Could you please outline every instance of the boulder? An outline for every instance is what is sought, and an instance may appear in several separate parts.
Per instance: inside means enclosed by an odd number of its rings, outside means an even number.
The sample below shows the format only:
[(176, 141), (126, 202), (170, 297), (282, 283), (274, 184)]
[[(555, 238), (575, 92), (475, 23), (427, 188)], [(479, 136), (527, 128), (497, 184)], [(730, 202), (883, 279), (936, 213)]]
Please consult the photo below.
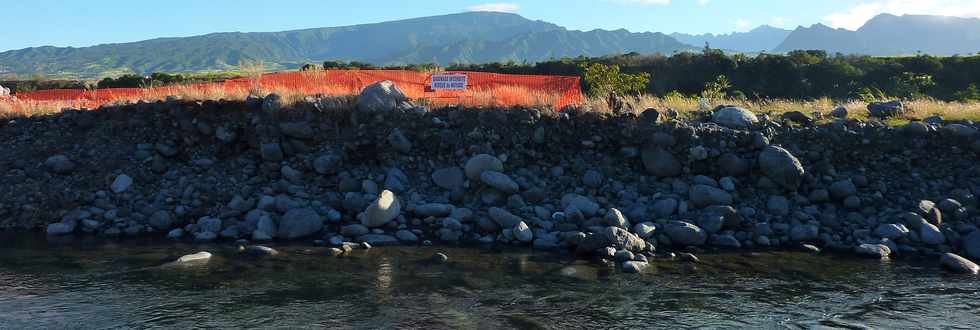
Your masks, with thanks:
[(838, 200), (842, 200), (857, 193), (857, 188), (853, 181), (849, 179), (843, 180), (832, 183), (829, 189), (830, 194), (833, 198)]
[(481, 173), (480, 178), (481, 182), (495, 189), (507, 194), (513, 194), (519, 192), (519, 185), (507, 175), (498, 171), (486, 170)]
[(881, 224), (876, 228), (874, 232), (876, 236), (893, 240), (904, 237), (910, 232), (904, 225), (898, 224)]
[(458, 167), (454, 166), (452, 167), (444, 168), (436, 170), (431, 174), (431, 178), (436, 185), (444, 189), (451, 190), (455, 190), (463, 187), (464, 177), (463, 170)]
[(573, 208), (581, 212), (584, 216), (589, 217), (595, 216), (601, 206), (588, 197), (576, 194), (570, 193), (563, 195), (561, 202), (562, 207), (566, 209)]
[(276, 250), (269, 247), (258, 245), (250, 245), (243, 251), (245, 255), (253, 257), (257, 257), (274, 256), (280, 253)]
[(155, 229), (159, 231), (165, 231), (169, 230), (172, 225), (173, 221), (171, 214), (168, 211), (160, 210), (155, 212), (150, 216), (149, 220), (149, 224)]
[(47, 234), (53, 236), (67, 235), (73, 233), (76, 227), (76, 222), (70, 221), (62, 222), (52, 223), (47, 226), (46, 231)]
[(629, 224), (627, 219), (620, 210), (614, 208), (610, 208), (605, 215), (603, 220), (607, 226), (611, 226), (623, 228), (627, 228)]
[(75, 163), (70, 160), (67, 156), (61, 155), (55, 155), (47, 158), (43, 165), (50, 171), (57, 174), (68, 174), (72, 172), (76, 167)]
[(513, 227), (513, 234), (516, 239), (524, 243), (529, 243), (533, 241), (533, 233), (529, 227), (522, 221), (517, 224), (517, 225)]
[(713, 205), (729, 205), (733, 203), (733, 198), (731, 194), (724, 190), (706, 185), (695, 185), (689, 192), (689, 197), (693, 206), (700, 208)]
[(655, 223), (649, 222), (642, 222), (644, 223), (639, 223), (633, 226), (633, 230), (640, 238), (646, 239), (652, 237), (656, 231), (657, 227)]
[(679, 246), (699, 246), (704, 245), (707, 239), (707, 233), (699, 227), (690, 223), (678, 221), (671, 221), (665, 226), (664, 231), (672, 243)]
[(636, 235), (622, 228), (609, 226), (611, 227), (603, 227), (597, 234), (602, 236), (609, 243), (605, 246), (612, 246), (618, 249), (622, 249), (634, 252), (643, 251), (646, 247), (646, 242)]
[(671, 198), (666, 198), (658, 201), (653, 204), (652, 209), (653, 215), (658, 218), (665, 218), (671, 216), (677, 210), (678, 204), (678, 200)]
[(323, 227), (323, 222), (321, 218), (313, 208), (296, 208), (288, 211), (281, 219), (279, 224), (277, 237), (285, 239), (295, 239), (310, 236), (320, 231)]
[(940, 264), (946, 269), (956, 273), (977, 274), (980, 268), (977, 264), (967, 259), (952, 253), (944, 253), (940, 259)]
[(489, 217), (498, 225), (503, 228), (512, 228), (518, 225), (518, 223), (524, 221), (519, 217), (502, 208), (493, 207), (488, 210)]
[(366, 113), (368, 114), (396, 110), (402, 102), (407, 102), (409, 99), (402, 90), (395, 85), (392, 81), (384, 80), (370, 85), (364, 88), (358, 96), (357, 101), (357, 111), (361, 113)]
[(747, 129), (759, 121), (754, 113), (744, 108), (729, 106), (731, 107), (725, 107), (715, 110), (711, 117), (713, 122), (722, 126), (734, 129)]
[(377, 199), (370, 203), (364, 212), (360, 216), (362, 225), (372, 228), (383, 226), (397, 217), (401, 212), (401, 206), (399, 201), (395, 194), (389, 190), (384, 190)]
[(109, 189), (114, 193), (123, 193), (131, 187), (133, 183), (133, 179), (129, 176), (125, 174), (122, 174), (117, 176), (111, 184)]
[(848, 109), (843, 106), (839, 106), (830, 112), (830, 116), (835, 118), (842, 119), (846, 119), (848, 116)]
[(385, 234), (368, 234), (357, 237), (357, 241), (369, 244), (371, 246), (387, 246), (398, 245), (399, 243), (398, 239), (393, 236)]
[(182, 265), (185, 264), (204, 263), (208, 262), (212, 256), (212, 254), (208, 252), (200, 252), (196, 253), (182, 256), (175, 261), (174, 264)]
[(872, 258), (883, 259), (887, 259), (891, 253), (891, 249), (887, 245), (881, 244), (861, 244), (855, 248), (855, 253), (861, 256)]
[(623, 272), (628, 273), (640, 273), (644, 271), (649, 266), (649, 262), (637, 261), (626, 261), (622, 263)]
[(662, 177), (674, 177), (680, 175), (682, 170), (682, 166), (675, 156), (668, 151), (660, 148), (645, 148), (641, 154), (641, 159), (645, 169), (652, 175)]
[(413, 232), (409, 230), (403, 230), (405, 229), (401, 230), (400, 230), (395, 233), (396, 238), (404, 242), (417, 242), (419, 239), (417, 235)]
[(976, 259), (980, 259), (980, 230), (975, 230), (962, 238), (962, 248), (968, 257)]
[(780, 147), (769, 145), (759, 154), (759, 165), (764, 175), (771, 180), (784, 188), (791, 190), (796, 190), (802, 182), (804, 174), (804, 170), (802, 165), (799, 160), (788, 151)]
[(920, 238), (923, 243), (931, 245), (937, 245), (945, 243), (946, 241), (945, 235), (934, 225), (928, 223), (922, 222), (920, 229)]
[(321, 155), (314, 159), (313, 163), (313, 167), (315, 171), (319, 174), (323, 175), (327, 175), (335, 173), (340, 164), (341, 158), (333, 154), (325, 154)]
[(868, 104), (867, 108), (871, 117), (875, 117), (881, 119), (885, 119), (897, 116), (904, 113), (904, 107), (901, 101), (891, 101), (887, 102), (873, 102)]
[(481, 179), (481, 176), (484, 171), (490, 171), (503, 172), (503, 162), (499, 159), (491, 155), (485, 154), (480, 154), (470, 158), (466, 163), (464, 167), (464, 170), (466, 177), (473, 181), (477, 181)]

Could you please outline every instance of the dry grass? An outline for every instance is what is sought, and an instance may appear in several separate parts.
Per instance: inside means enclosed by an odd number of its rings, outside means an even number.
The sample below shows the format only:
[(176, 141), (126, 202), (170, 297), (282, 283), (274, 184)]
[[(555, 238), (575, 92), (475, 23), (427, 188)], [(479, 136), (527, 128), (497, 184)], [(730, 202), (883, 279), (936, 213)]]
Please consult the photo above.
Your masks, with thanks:
[[(659, 97), (648, 95), (642, 95), (638, 97), (630, 97), (625, 100), (627, 107), (638, 114), (647, 108), (655, 108), (660, 110), (671, 109), (677, 111), (682, 118), (696, 117), (699, 113), (713, 109), (715, 105), (724, 104), (736, 105), (752, 111), (758, 114), (767, 114), (774, 118), (778, 118), (787, 112), (798, 111), (808, 115), (819, 113), (826, 115), (838, 106), (843, 106), (850, 110), (850, 118), (868, 120), (868, 114), (866, 108), (868, 103), (859, 101), (837, 102), (828, 98), (805, 101), (778, 99), (768, 99), (759, 101), (730, 99), (719, 101), (702, 103), (701, 99), (692, 97), (676, 96)], [(906, 123), (910, 121), (921, 120), (929, 116), (938, 115), (947, 120), (980, 120), (980, 103), (945, 102), (932, 99), (921, 99), (905, 102), (905, 106), (911, 110), (907, 115), (889, 122), (895, 124)], [(604, 98), (589, 98), (586, 102), (586, 108), (592, 111), (611, 112)]]

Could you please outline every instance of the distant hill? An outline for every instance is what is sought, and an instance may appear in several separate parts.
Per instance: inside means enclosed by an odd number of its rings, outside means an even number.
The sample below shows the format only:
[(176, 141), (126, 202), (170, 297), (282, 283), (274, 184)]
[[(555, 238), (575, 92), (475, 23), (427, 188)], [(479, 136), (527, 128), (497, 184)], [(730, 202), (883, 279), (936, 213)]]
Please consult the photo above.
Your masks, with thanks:
[(810, 27), (800, 27), (793, 31), (774, 51), (783, 52), (799, 49), (822, 49), (832, 53), (839, 53), (878, 55), (909, 55), (920, 53), (948, 56), (956, 54), (966, 55), (980, 52), (980, 19), (922, 15), (910, 15), (898, 16), (887, 14), (882, 14), (873, 18), (856, 31), (841, 29), (834, 29), (818, 23)]
[(193, 37), (156, 39), (129, 43), (111, 44), (77, 48), (48, 46), (9, 51), (0, 53), (0, 66), (8, 73), (89, 76), (97, 76), (107, 73), (131, 72), (145, 74), (158, 71), (169, 72), (234, 69), (242, 60), (260, 60), (273, 68), (292, 68), (308, 62), (320, 62), (326, 60), (354, 60), (382, 65), (432, 62), (442, 64), (516, 60), (534, 62), (564, 56), (590, 55), (594, 56), (635, 51), (646, 53), (669, 53), (692, 48), (660, 33), (631, 33), (624, 30), (572, 31), (547, 22), (530, 20), (514, 14), (483, 12), (471, 12), (371, 24), (277, 32), (243, 33), (217, 33)]
[(696, 35), (680, 33), (673, 33), (669, 35), (681, 42), (694, 46), (704, 46), (706, 42), (713, 48), (751, 53), (756, 53), (766, 51), (771, 51), (781, 44), (792, 31), (790, 30), (777, 28), (767, 25), (763, 25), (747, 32), (737, 32), (729, 34), (704, 34)]

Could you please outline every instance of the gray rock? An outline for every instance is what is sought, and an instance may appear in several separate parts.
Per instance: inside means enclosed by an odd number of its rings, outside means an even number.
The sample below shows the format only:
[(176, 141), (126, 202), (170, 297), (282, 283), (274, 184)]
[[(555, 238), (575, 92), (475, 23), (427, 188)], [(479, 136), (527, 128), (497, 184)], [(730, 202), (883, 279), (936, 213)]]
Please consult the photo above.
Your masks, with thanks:
[(662, 177), (674, 177), (680, 175), (682, 170), (682, 166), (675, 156), (668, 151), (660, 148), (645, 148), (641, 154), (641, 160), (647, 172), (655, 176)]
[(395, 85), (392, 81), (385, 80), (370, 85), (364, 88), (359, 95), (357, 99), (357, 110), (362, 113), (373, 113), (391, 111), (396, 110), (401, 103), (409, 101), (409, 99), (402, 90)]
[(169, 230), (172, 225), (173, 221), (171, 214), (166, 211), (160, 210), (155, 212), (150, 216), (149, 220), (149, 224), (155, 229), (159, 231), (165, 231)]
[(720, 247), (737, 249), (741, 248), (741, 244), (734, 236), (730, 235), (719, 235), (714, 237), (711, 244)]
[(946, 242), (946, 238), (944, 234), (935, 226), (931, 224), (927, 223), (922, 223), (920, 229), (920, 239), (923, 243), (931, 245), (937, 245), (942, 244)]
[(848, 116), (848, 111), (846, 107), (842, 106), (839, 106), (830, 112), (830, 116), (835, 118), (842, 119), (846, 119)]
[(707, 239), (707, 233), (699, 227), (690, 223), (678, 221), (671, 221), (665, 226), (664, 231), (672, 243), (679, 246), (699, 246), (704, 245)]
[(649, 262), (635, 261), (626, 261), (622, 263), (623, 272), (628, 273), (640, 273), (644, 271), (649, 266)]
[(789, 214), (790, 208), (790, 204), (788, 199), (783, 196), (774, 195), (770, 196), (767, 202), (767, 208), (772, 214), (780, 216), (784, 216)]
[(587, 187), (597, 188), (601, 186), (604, 180), (603, 175), (599, 172), (595, 170), (589, 170), (583, 175), (582, 182)]
[(357, 241), (370, 244), (372, 246), (387, 246), (398, 245), (399, 242), (397, 238), (393, 236), (385, 234), (368, 234), (357, 237)]
[(295, 239), (310, 236), (322, 230), (323, 226), (323, 221), (313, 208), (300, 208), (290, 210), (284, 215), (279, 223), (277, 237), (285, 239)]
[(927, 200), (922, 200), (917, 204), (916, 211), (921, 215), (930, 223), (939, 227), (942, 223), (942, 214), (940, 210), (934, 202)]
[(891, 101), (889, 102), (873, 102), (868, 104), (867, 108), (871, 117), (876, 117), (880, 119), (885, 119), (893, 117), (901, 114), (905, 112), (902, 102), (898, 101)]
[(342, 226), (340, 229), (340, 234), (347, 237), (355, 237), (363, 235), (370, 233), (370, 229), (368, 227), (361, 224), (352, 224), (350, 225)]
[(397, 217), (401, 212), (401, 206), (399, 201), (393, 192), (386, 190), (381, 193), (379, 198), (370, 203), (364, 212), (360, 215), (361, 223), (370, 228), (381, 227)]
[(651, 222), (642, 222), (644, 223), (639, 223), (633, 226), (633, 231), (640, 237), (644, 239), (651, 238), (649, 237), (653, 236), (657, 228), (655, 224)]
[(198, 252), (198, 253), (186, 255), (182, 256), (172, 263), (178, 265), (182, 265), (203, 263), (207, 263), (211, 258), (213, 254), (206, 252)]
[(517, 224), (517, 225), (513, 227), (513, 233), (514, 237), (520, 241), (525, 243), (529, 243), (533, 241), (533, 233), (529, 227), (522, 221)]
[(519, 192), (519, 185), (507, 175), (503, 173), (491, 170), (486, 170), (481, 173), (480, 178), (483, 183), (506, 194), (513, 194)]
[(722, 126), (734, 129), (747, 129), (759, 121), (755, 114), (749, 110), (737, 107), (723, 107), (725, 108), (717, 109), (712, 115), (712, 121)]
[(723, 227), (725, 223), (725, 217), (722, 215), (708, 213), (699, 218), (697, 225), (704, 230), (707, 234), (714, 234), (720, 231)]
[(283, 160), (284, 155), (279, 143), (261, 143), (260, 146), (260, 154), (263, 160), (273, 162), (278, 162)]
[(317, 157), (313, 162), (313, 167), (315, 171), (319, 174), (324, 175), (334, 174), (339, 166), (341, 158), (335, 155), (331, 154), (325, 154)]
[(518, 223), (524, 221), (519, 217), (502, 208), (493, 207), (488, 210), (488, 213), (491, 219), (502, 228), (512, 228), (518, 225)]
[(69, 221), (67, 222), (62, 222), (52, 223), (47, 226), (46, 231), (47, 235), (55, 236), (66, 235), (73, 233), (77, 226), (76, 222)]
[(433, 172), (431, 176), (434, 183), (441, 188), (449, 190), (455, 190), (463, 187), (464, 177), (463, 170), (456, 166), (439, 169)]
[(980, 270), (980, 266), (967, 259), (952, 253), (944, 253), (940, 259), (940, 264), (946, 269), (956, 273), (977, 274)]
[(503, 172), (503, 165), (502, 161), (492, 155), (484, 154), (480, 154), (470, 158), (466, 163), (464, 167), (464, 170), (466, 177), (473, 181), (479, 181), (483, 172), (486, 171), (490, 171)]
[(258, 245), (252, 245), (247, 247), (244, 251), (245, 254), (252, 257), (257, 257), (274, 256), (280, 253), (276, 250), (269, 247)]
[(55, 155), (47, 158), (43, 165), (50, 171), (57, 174), (68, 174), (72, 172), (75, 168), (76, 164), (70, 160), (67, 156), (61, 155)]
[(676, 211), (678, 204), (678, 200), (671, 198), (660, 200), (653, 204), (652, 209), (654, 216), (658, 218), (666, 218), (672, 215)]
[(978, 131), (976, 128), (969, 126), (957, 123), (953, 123), (943, 127), (943, 131), (953, 136), (961, 138), (970, 138), (976, 135)]
[(888, 259), (891, 253), (891, 249), (887, 246), (883, 244), (862, 244), (854, 248), (856, 253), (861, 256), (880, 259)]
[(402, 153), (409, 153), (412, 148), (412, 142), (406, 137), (402, 131), (396, 128), (389, 135), (387, 139), (390, 145), (396, 150)]
[(853, 182), (849, 179), (835, 182), (829, 187), (829, 191), (832, 197), (838, 200), (842, 200), (857, 193), (857, 188)]
[(799, 186), (803, 179), (804, 173), (803, 167), (799, 160), (788, 151), (780, 147), (769, 145), (759, 154), (759, 165), (764, 175), (772, 181), (789, 190), (796, 190)]
[(980, 230), (975, 230), (962, 238), (962, 248), (968, 257), (976, 259), (980, 259)]
[(445, 217), (451, 215), (454, 209), (454, 206), (450, 204), (430, 203), (417, 206), (414, 211), (415, 214), (426, 217)]
[(413, 243), (418, 241), (419, 239), (417, 235), (411, 231), (407, 230), (400, 230), (395, 233), (396, 238), (400, 240), (400, 241)]
[(305, 122), (291, 122), (289, 123), (280, 123), (279, 126), (281, 132), (286, 136), (298, 139), (311, 139), (314, 135), (314, 129), (309, 123)]
[(904, 237), (908, 235), (909, 231), (904, 225), (898, 224), (880, 224), (875, 230), (875, 235), (882, 238), (887, 238), (892, 240)]
[(790, 230), (790, 239), (793, 241), (811, 241), (815, 240), (819, 238), (819, 228), (814, 225), (808, 225), (803, 224), (794, 226)]
[(604, 221), (607, 226), (611, 226), (623, 228), (627, 228), (629, 226), (629, 222), (625, 216), (623, 215), (621, 211), (615, 208), (610, 208), (604, 217)]
[(691, 203), (696, 207), (701, 208), (713, 205), (730, 205), (733, 201), (732, 195), (729, 193), (721, 189), (705, 185), (695, 185), (690, 191), (689, 196)]
[(114, 193), (123, 193), (131, 187), (133, 183), (133, 179), (129, 176), (125, 174), (121, 174), (116, 177), (110, 186), (110, 190)]
[(284, 107), (285, 103), (282, 97), (275, 93), (271, 93), (262, 99), (262, 107), (263, 111), (270, 112), (275, 112), (279, 111)]
[(600, 206), (589, 198), (578, 194), (565, 194), (561, 200), (562, 207), (566, 209), (572, 207), (578, 210), (587, 217), (595, 216), (598, 212)]
[(208, 217), (204, 217), (206, 218), (199, 219), (197, 223), (197, 232), (208, 232), (216, 234), (221, 231), (222, 227), (222, 221), (217, 218)]
[(646, 247), (646, 242), (642, 239), (634, 234), (624, 229), (616, 227), (605, 227), (597, 233), (605, 238), (608, 243), (606, 246), (612, 246), (616, 248), (636, 252), (643, 251)]

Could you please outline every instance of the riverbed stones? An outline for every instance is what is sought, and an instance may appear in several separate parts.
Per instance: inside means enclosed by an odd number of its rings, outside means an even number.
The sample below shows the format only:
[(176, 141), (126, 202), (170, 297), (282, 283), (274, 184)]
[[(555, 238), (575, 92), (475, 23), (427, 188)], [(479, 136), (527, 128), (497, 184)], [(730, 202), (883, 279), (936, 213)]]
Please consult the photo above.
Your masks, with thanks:
[(892, 252), (892, 251), (887, 245), (881, 244), (872, 244), (864, 243), (866, 244), (861, 244), (855, 247), (854, 252), (859, 255), (870, 258), (883, 259), (888, 259)]
[(804, 174), (804, 169), (800, 161), (787, 150), (777, 146), (769, 145), (759, 154), (759, 165), (764, 175), (771, 180), (786, 189), (791, 190), (796, 190), (802, 182)]
[(920, 229), (920, 233), (919, 235), (922, 242), (929, 245), (938, 245), (946, 243), (946, 238), (944, 234), (934, 225), (928, 223), (922, 222)]
[(493, 207), (488, 210), (489, 217), (499, 226), (503, 228), (512, 228), (516, 226), (523, 221), (521, 218), (511, 213), (505, 209), (496, 207)]
[(730, 106), (717, 109), (712, 115), (712, 121), (715, 123), (728, 128), (737, 129), (747, 129), (759, 121), (756, 115), (749, 110), (738, 107)]
[(962, 240), (962, 248), (965, 253), (969, 257), (976, 259), (980, 259), (980, 230), (975, 230), (964, 236)]
[(977, 274), (980, 268), (977, 264), (967, 259), (952, 253), (944, 253), (940, 258), (940, 264), (946, 269), (952, 272), (970, 274)]
[(44, 166), (50, 171), (57, 174), (62, 174), (62, 175), (71, 173), (75, 168), (76, 164), (70, 160), (67, 156), (63, 155), (55, 155), (45, 159)]
[(260, 155), (263, 160), (271, 162), (277, 162), (282, 161), (284, 156), (283, 151), (279, 143), (270, 142), (260, 144)]
[(333, 174), (336, 172), (341, 160), (340, 157), (331, 153), (327, 153), (319, 156), (314, 159), (313, 164), (314, 171), (322, 175), (326, 175)]
[(507, 175), (503, 173), (491, 170), (486, 170), (481, 173), (480, 178), (481, 182), (504, 193), (509, 194), (517, 193), (519, 189), (519, 185)]
[(159, 231), (165, 231), (169, 230), (173, 223), (173, 219), (170, 212), (162, 210), (158, 210), (151, 215), (149, 219), (149, 224), (155, 229)]
[(592, 217), (598, 213), (600, 206), (591, 199), (585, 196), (570, 193), (562, 196), (561, 203), (562, 207), (567, 210), (571, 208), (580, 212), (587, 217)]
[(257, 245), (251, 245), (243, 250), (245, 255), (253, 257), (259, 257), (274, 256), (280, 253), (276, 250), (267, 246)]
[(892, 239), (892, 240), (904, 237), (910, 232), (904, 225), (900, 224), (880, 224), (875, 230), (875, 235), (882, 238)]
[(463, 170), (458, 167), (454, 166), (435, 170), (431, 175), (433, 182), (440, 187), (447, 190), (454, 190), (462, 188), (464, 183), (464, 177)]
[(664, 231), (672, 243), (679, 246), (699, 246), (704, 245), (707, 239), (707, 233), (699, 227), (690, 223), (679, 221), (671, 221), (665, 226)]
[(649, 267), (649, 263), (642, 261), (624, 261), (622, 264), (622, 268), (625, 273), (642, 273), (645, 269)]
[(629, 225), (628, 221), (621, 211), (615, 208), (610, 208), (604, 217), (604, 221), (607, 226), (612, 226), (616, 227), (625, 228)]
[(694, 207), (701, 208), (714, 205), (730, 205), (733, 201), (732, 195), (724, 190), (714, 187), (706, 185), (695, 185), (690, 191), (689, 196), (690, 200)]
[(396, 110), (402, 102), (407, 102), (409, 99), (401, 89), (393, 82), (389, 80), (385, 80), (371, 84), (364, 88), (358, 96), (356, 105), (358, 112), (366, 114), (375, 114), (375, 113), (392, 111)]
[(363, 213), (360, 215), (361, 223), (370, 228), (374, 228), (383, 226), (396, 218), (401, 212), (401, 206), (399, 201), (395, 194), (389, 190), (384, 190), (377, 199), (370, 203)]
[(357, 241), (368, 244), (368, 246), (388, 246), (397, 245), (400, 243), (396, 237), (386, 234), (367, 234), (357, 237)]
[(401, 241), (409, 243), (414, 243), (418, 241), (419, 239), (417, 235), (413, 232), (409, 230), (406, 230), (402, 229), (404, 230), (400, 230), (395, 233), (395, 237)]
[(835, 182), (830, 186), (829, 191), (831, 195), (834, 199), (841, 200), (854, 195), (857, 193), (857, 188), (853, 181), (849, 179), (845, 180), (842, 180)]
[(185, 255), (178, 258), (174, 263), (180, 265), (204, 263), (208, 262), (212, 258), (212, 254), (208, 252), (203, 251), (192, 254)]
[(521, 220), (513, 229), (513, 234), (515, 238), (521, 242), (526, 243), (530, 243), (533, 239), (534, 235), (530, 228)]
[(481, 175), (486, 171), (503, 172), (503, 162), (498, 158), (488, 154), (480, 154), (472, 157), (467, 161), (464, 167), (465, 176), (472, 181), (481, 181)]
[(667, 198), (665, 199), (659, 200), (652, 205), (652, 209), (653, 215), (659, 218), (665, 218), (671, 216), (677, 210), (678, 204), (678, 200), (671, 198)]
[(116, 194), (122, 193), (126, 191), (131, 187), (133, 183), (133, 179), (129, 176), (125, 174), (119, 174), (110, 185), (110, 190), (114, 193), (118, 193)]
[(673, 154), (668, 151), (658, 147), (654, 147), (650, 148), (645, 148), (641, 154), (641, 159), (644, 167), (649, 174), (660, 177), (674, 177), (680, 175), (682, 170), (682, 165)]
[(47, 235), (54, 236), (67, 235), (72, 233), (76, 230), (77, 222), (71, 221), (63, 221), (49, 224), (46, 229)]
[(277, 237), (284, 239), (296, 239), (310, 236), (320, 231), (323, 227), (323, 222), (319, 214), (312, 208), (301, 208), (289, 210), (280, 221), (278, 228), (278, 233)]

